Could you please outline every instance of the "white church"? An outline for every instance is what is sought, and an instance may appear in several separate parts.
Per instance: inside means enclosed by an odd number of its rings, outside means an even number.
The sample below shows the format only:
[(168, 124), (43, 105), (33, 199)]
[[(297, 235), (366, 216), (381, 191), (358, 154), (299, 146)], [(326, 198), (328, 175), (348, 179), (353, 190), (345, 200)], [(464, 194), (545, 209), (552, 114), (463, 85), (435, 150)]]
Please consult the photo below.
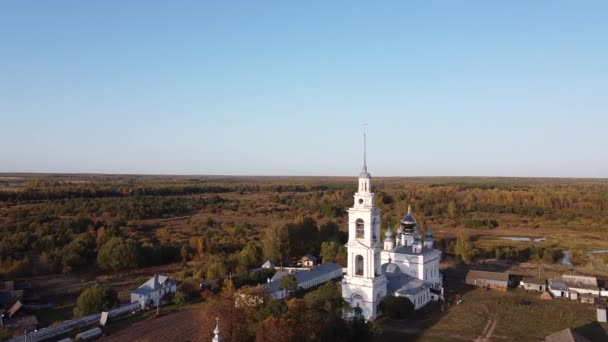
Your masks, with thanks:
[(416, 309), (422, 308), (432, 300), (439, 300), (443, 290), (442, 276), (438, 269), (442, 251), (434, 249), (431, 230), (427, 228), (423, 242), (416, 226), (416, 221), (408, 206), (408, 212), (400, 221), (401, 225), (394, 237), (390, 226), (382, 243), (380, 236), (381, 210), (376, 206), (375, 197), (371, 187), (371, 176), (367, 171), (365, 151), (365, 134), (364, 137), (364, 158), (363, 169), (359, 176), (358, 192), (354, 193), (354, 206), (348, 210), (349, 218), (348, 262), (346, 274), (342, 283), (342, 297), (366, 319), (375, 319), (379, 313), (379, 304), (385, 296), (390, 295), (406, 297), (413, 303)]

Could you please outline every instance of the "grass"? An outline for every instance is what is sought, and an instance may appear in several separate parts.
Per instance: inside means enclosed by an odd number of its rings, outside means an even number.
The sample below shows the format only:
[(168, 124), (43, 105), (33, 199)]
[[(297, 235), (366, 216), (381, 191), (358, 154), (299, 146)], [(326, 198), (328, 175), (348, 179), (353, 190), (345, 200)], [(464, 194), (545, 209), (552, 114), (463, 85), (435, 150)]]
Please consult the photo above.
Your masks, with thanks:
[[(463, 300), (461, 304), (452, 306), (436, 324), (424, 332), (420, 340), (425, 341), (473, 340), (481, 335), (490, 317), (494, 317), (497, 323), (492, 335), (494, 339), (514, 341), (538, 341), (551, 334), (567, 328), (577, 328), (589, 325), (595, 322), (596, 314), (594, 306), (575, 301), (559, 299), (548, 301), (541, 300), (538, 292), (526, 292), (520, 289), (515, 289), (508, 292), (480, 289), (475, 289), (461, 296)], [(608, 334), (608, 324), (598, 324)]]
[(551, 301), (540, 300), (538, 293), (527, 293), (523, 290), (517, 289), (508, 295), (500, 298), (496, 301), (497, 325), (494, 333), (500, 336), (504, 335), (514, 340), (523, 341), (536, 341), (558, 331), (571, 327), (575, 328), (594, 322), (596, 315), (595, 308), (591, 305), (581, 303), (576, 301), (559, 299)]

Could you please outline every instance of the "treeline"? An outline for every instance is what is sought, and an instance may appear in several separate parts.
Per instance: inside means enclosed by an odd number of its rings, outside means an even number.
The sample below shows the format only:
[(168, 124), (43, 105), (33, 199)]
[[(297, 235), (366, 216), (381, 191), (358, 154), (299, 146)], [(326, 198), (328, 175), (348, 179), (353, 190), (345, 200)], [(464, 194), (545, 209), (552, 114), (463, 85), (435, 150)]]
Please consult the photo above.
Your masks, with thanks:
[(229, 192), (234, 190), (224, 186), (218, 186), (203, 185), (199, 186), (183, 186), (161, 187), (141, 187), (133, 188), (97, 187), (93, 186), (87, 187), (62, 186), (56, 187), (32, 188), (28, 188), (18, 191), (0, 191), (0, 201), (5, 201), (20, 202), (57, 200), (75, 198), (94, 198), (117, 197), (159, 196), (169, 196), (188, 195), (212, 193), (222, 193)]
[[(67, 273), (98, 267), (102, 269), (117, 270), (175, 262), (181, 259), (179, 246), (174, 245), (166, 245), (153, 241), (137, 241), (129, 239), (125, 221), (118, 220), (111, 224), (102, 220), (95, 221), (89, 218), (69, 219), (47, 216), (30, 216), (20, 219), (9, 228), (0, 232), (0, 276), (19, 276), (62, 272)], [(115, 267), (105, 261), (116, 259), (119, 266)], [(111, 257), (104, 259), (99, 256), (104, 254)]]
[(149, 186), (130, 186), (122, 184), (111, 185), (105, 184), (89, 184), (76, 186), (70, 183), (45, 183), (39, 184), (35, 187), (28, 187), (15, 191), (0, 191), (0, 202), (23, 202), (56, 200), (74, 198), (134, 197), (143, 196), (181, 196), (214, 193), (239, 192), (274, 192), (278, 193), (289, 192), (299, 192), (322, 191), (328, 190), (329, 187), (322, 185), (273, 184), (232, 184), (228, 183), (215, 185), (207, 184), (176, 184)]
[(560, 261), (564, 255), (560, 249), (549, 246), (543, 246), (535, 245), (524, 247), (502, 246), (497, 246), (490, 249), (477, 248), (469, 237), (462, 235), (457, 237), (456, 241), (449, 241), (443, 240), (438, 243), (445, 252), (452, 253), (463, 263), (469, 263), (477, 259), (487, 259), (494, 258), (500, 260), (519, 262), (539, 262), (554, 263)]
[(128, 220), (134, 220), (160, 218), (191, 213), (193, 211), (203, 209), (207, 209), (212, 212), (219, 212), (225, 210), (238, 210), (239, 206), (238, 200), (228, 200), (218, 195), (210, 197), (170, 196), (171, 197), (155, 196), (139, 196), (124, 198), (119, 198), (73, 199), (56, 201), (39, 206), (40, 211), (53, 215), (99, 215), (103, 214)]

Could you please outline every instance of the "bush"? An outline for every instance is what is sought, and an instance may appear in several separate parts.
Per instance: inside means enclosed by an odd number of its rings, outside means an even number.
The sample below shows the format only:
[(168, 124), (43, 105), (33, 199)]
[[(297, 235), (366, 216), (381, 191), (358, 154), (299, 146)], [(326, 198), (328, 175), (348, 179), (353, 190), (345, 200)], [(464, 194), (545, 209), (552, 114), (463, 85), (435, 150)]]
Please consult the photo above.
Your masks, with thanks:
[(112, 289), (105, 289), (96, 284), (84, 290), (80, 295), (77, 300), (76, 306), (73, 311), (75, 317), (81, 317), (90, 314), (97, 313), (115, 307), (118, 302), (117, 293)]
[(187, 300), (186, 296), (184, 292), (180, 290), (177, 290), (174, 296), (174, 301), (176, 305), (181, 306), (185, 304)]

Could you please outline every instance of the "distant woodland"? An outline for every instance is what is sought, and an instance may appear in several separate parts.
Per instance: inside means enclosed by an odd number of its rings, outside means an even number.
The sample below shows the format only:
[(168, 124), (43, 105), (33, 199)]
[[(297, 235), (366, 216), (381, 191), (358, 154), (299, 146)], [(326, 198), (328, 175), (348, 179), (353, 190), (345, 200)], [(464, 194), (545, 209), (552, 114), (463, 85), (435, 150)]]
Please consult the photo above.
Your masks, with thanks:
[[(320, 256), (326, 261), (345, 263), (346, 219), (356, 185), (355, 177), (318, 178), (308, 177), (202, 177), (75, 175), (6, 175), (0, 175), (0, 278), (12, 278), (54, 273), (91, 272), (102, 273), (176, 262), (190, 265), (193, 278), (202, 280), (219, 278), (228, 274), (243, 275), (268, 259), (277, 264), (289, 265), (306, 253)], [(395, 228), (410, 204), (421, 227), (434, 229), (436, 246), (466, 263), (481, 258), (494, 258), (517, 261), (543, 260), (547, 262), (559, 262), (563, 250), (572, 250), (574, 262), (580, 264), (606, 262), (594, 259), (585, 251), (608, 246), (608, 180), (596, 179), (426, 178), (380, 178), (371, 180), (382, 212), (382, 229)], [(497, 236), (528, 236), (548, 238), (537, 244), (520, 244), (498, 239)]]

